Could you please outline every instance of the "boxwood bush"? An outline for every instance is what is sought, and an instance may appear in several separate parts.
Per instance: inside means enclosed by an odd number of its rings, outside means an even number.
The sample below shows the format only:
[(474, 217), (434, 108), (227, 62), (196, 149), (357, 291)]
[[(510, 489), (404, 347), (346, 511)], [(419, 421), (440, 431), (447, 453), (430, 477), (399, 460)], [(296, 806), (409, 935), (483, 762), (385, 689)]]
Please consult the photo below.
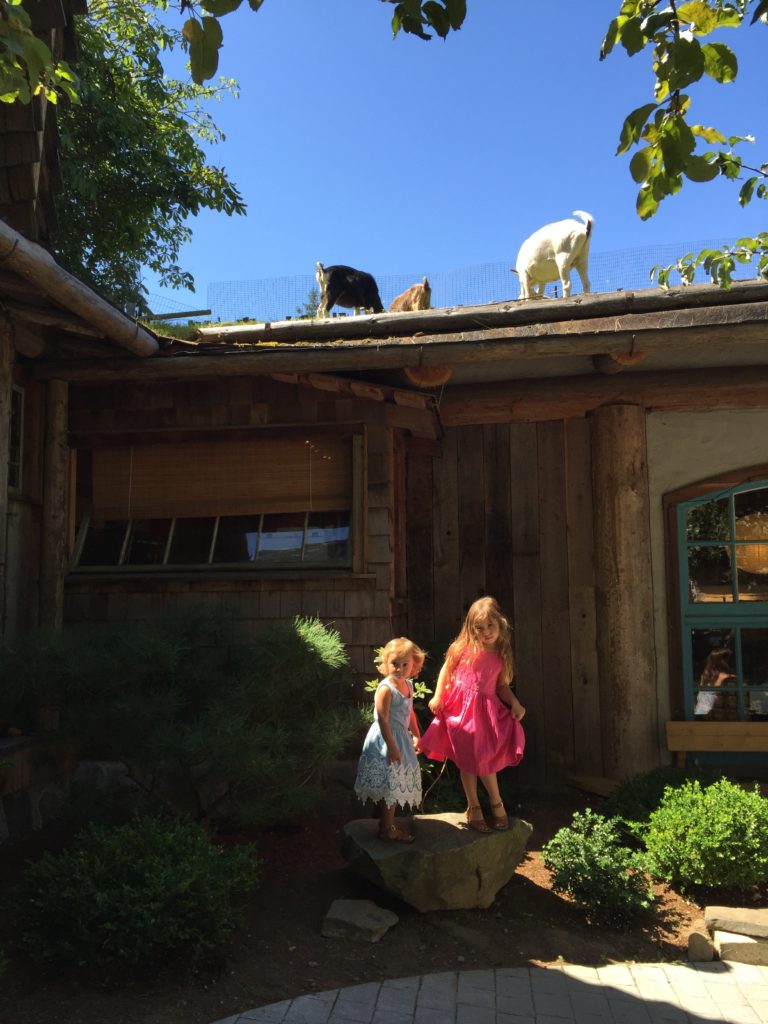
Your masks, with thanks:
[(232, 932), (241, 914), (237, 901), (256, 885), (259, 865), (252, 846), (239, 846), (224, 850), (211, 842), (203, 826), (183, 820), (168, 820), (154, 815), (114, 827), (88, 826), (65, 851), (47, 854), (24, 871), (12, 903), (20, 951), (38, 963), (64, 969), (87, 969), (102, 976), (140, 974), (181, 960), (194, 961), (222, 945)]
[(634, 841), (641, 841), (643, 832), (653, 811), (657, 809), (661, 802), (667, 788), (683, 786), (687, 781), (697, 779), (704, 789), (724, 776), (722, 772), (713, 768), (688, 767), (682, 768), (670, 765), (657, 767), (629, 777), (622, 781), (606, 801), (604, 811), (606, 817), (621, 819), (627, 835), (634, 837)]
[(654, 874), (681, 889), (721, 890), (728, 889), (747, 890), (768, 878), (768, 800), (761, 796), (757, 786), (751, 791), (722, 778), (706, 788), (694, 779), (680, 787), (667, 789), (658, 809), (651, 814), (645, 838), (650, 868)]
[(652, 905), (653, 895), (641, 856), (620, 843), (619, 820), (607, 819), (588, 808), (583, 813), (575, 812), (570, 826), (562, 829), (542, 848), (543, 862), (553, 873), (553, 891), (567, 893), (591, 920), (618, 923), (626, 920)]

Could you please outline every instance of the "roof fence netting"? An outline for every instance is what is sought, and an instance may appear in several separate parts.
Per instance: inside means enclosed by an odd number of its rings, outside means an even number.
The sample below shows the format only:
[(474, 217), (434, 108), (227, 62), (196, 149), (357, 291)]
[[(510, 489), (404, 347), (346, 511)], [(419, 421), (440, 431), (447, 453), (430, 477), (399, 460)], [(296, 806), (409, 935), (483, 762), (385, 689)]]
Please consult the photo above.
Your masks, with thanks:
[[(301, 317), (319, 299), (317, 282), (313, 273), (264, 279), (219, 281), (208, 284), (206, 307), (211, 310), (210, 316), (188, 318), (224, 322), (235, 322), (246, 319), (270, 322)], [(397, 295), (427, 276), (432, 290), (433, 308), (479, 305), (518, 299), (520, 289), (517, 275), (511, 272), (512, 260), (474, 265), (453, 270), (437, 270), (427, 267), (415, 273), (380, 274), (370, 270), (376, 280), (385, 310)], [(639, 247), (590, 254), (589, 273), (592, 293), (640, 290), (659, 287), (650, 275), (651, 267), (672, 265), (683, 255), (734, 244), (736, 240), (713, 239)], [(183, 304), (159, 295), (148, 295), (153, 312), (167, 314), (179, 310), (179, 319), (184, 321)], [(747, 279), (756, 275), (752, 264), (738, 264), (734, 278)], [(560, 282), (547, 285), (545, 295), (552, 297), (560, 296)], [(572, 295), (582, 291), (578, 273), (572, 271)], [(694, 283), (706, 283), (709, 279), (702, 269), (698, 267)], [(672, 286), (680, 284), (679, 276), (673, 272), (669, 281)], [(334, 307), (333, 314), (353, 313)]]

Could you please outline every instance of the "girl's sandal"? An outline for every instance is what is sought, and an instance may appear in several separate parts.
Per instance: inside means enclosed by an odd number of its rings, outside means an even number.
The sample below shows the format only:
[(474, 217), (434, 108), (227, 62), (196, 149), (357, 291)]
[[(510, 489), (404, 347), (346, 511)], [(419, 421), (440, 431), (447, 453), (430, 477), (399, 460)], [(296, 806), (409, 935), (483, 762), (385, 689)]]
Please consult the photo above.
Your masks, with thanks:
[[(492, 804), (491, 805), (493, 829), (499, 831), (506, 831), (509, 826), (509, 821), (508, 816), (504, 810), (503, 802)], [(493, 813), (495, 808), (502, 808), (502, 814)]]
[(389, 842), (393, 842), (412, 843), (416, 837), (396, 824), (393, 824), (387, 828), (379, 830), (379, 837), (382, 841)]
[(466, 816), (467, 827), (483, 834), (488, 834), (492, 831), (485, 821), (484, 817), (472, 817), (473, 812), (481, 812), (482, 808), (478, 805), (467, 807)]

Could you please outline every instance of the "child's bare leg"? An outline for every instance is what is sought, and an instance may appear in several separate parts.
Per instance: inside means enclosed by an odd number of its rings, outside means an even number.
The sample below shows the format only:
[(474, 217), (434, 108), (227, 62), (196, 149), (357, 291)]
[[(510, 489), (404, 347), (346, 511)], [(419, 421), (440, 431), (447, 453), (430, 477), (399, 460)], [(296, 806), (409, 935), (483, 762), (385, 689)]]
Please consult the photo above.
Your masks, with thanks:
[(477, 781), (477, 776), (461, 769), (460, 773), (462, 785), (467, 801), (467, 808), (466, 815), (469, 826), (477, 831), (484, 832), (489, 832), (490, 830), (486, 824), (478, 798)]
[(501, 831), (505, 830), (508, 826), (508, 819), (498, 785), (497, 774), (493, 774), (481, 777), (482, 784), (488, 793), (494, 829)]
[(380, 832), (386, 832), (394, 825), (396, 812), (396, 803), (388, 807), (383, 800), (381, 804), (380, 821)]

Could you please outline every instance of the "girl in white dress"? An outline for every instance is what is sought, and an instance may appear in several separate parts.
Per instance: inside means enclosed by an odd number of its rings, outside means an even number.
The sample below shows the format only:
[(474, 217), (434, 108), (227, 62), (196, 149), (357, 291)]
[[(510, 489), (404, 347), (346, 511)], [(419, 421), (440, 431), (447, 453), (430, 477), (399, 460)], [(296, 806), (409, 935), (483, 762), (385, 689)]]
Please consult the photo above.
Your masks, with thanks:
[(420, 805), (422, 797), (420, 770), (417, 755), (420, 732), (413, 706), (413, 678), (417, 677), (424, 664), (425, 653), (409, 639), (401, 637), (389, 641), (379, 652), (375, 663), (383, 678), (376, 690), (374, 700), (374, 720), (365, 739), (355, 782), (355, 792), (362, 801), (371, 800), (381, 804), (379, 836), (384, 841), (413, 842), (413, 834), (395, 821), (397, 807), (410, 805), (413, 810)]

